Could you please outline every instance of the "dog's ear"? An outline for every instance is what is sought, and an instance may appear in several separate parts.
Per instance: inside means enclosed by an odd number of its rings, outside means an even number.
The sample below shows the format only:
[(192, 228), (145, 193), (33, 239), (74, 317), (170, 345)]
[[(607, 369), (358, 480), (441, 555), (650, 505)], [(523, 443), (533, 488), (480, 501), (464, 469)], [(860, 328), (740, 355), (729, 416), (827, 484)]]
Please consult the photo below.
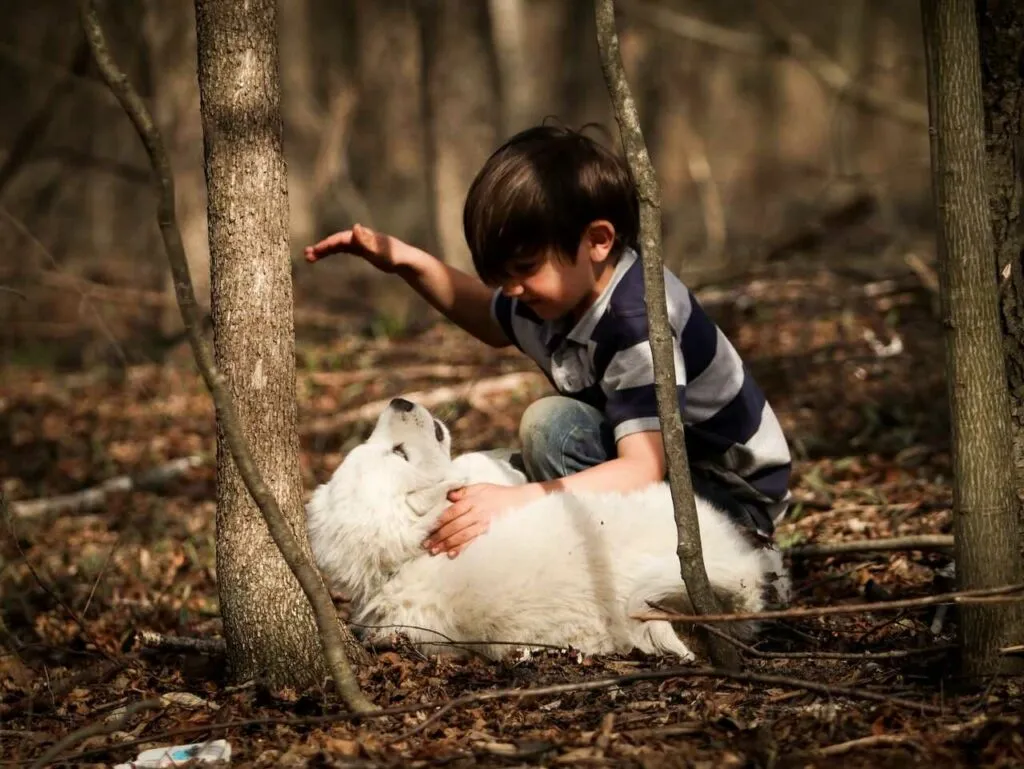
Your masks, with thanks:
[(447, 479), (443, 481), (409, 493), (406, 498), (411, 509), (420, 517), (437, 510), (447, 503), (447, 496), (450, 491), (465, 485), (465, 481), (460, 480)]

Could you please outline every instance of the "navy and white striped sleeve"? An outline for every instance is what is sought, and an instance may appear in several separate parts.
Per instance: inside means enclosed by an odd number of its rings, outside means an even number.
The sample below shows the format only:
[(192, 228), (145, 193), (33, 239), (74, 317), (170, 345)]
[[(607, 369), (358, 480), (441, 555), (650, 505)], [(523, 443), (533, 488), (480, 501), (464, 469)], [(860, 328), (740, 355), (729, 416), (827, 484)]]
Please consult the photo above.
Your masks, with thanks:
[(509, 341), (522, 351), (522, 346), (516, 336), (513, 323), (513, 316), (515, 312), (517, 299), (508, 296), (499, 289), (494, 291), (490, 306), (491, 317), (497, 322)]

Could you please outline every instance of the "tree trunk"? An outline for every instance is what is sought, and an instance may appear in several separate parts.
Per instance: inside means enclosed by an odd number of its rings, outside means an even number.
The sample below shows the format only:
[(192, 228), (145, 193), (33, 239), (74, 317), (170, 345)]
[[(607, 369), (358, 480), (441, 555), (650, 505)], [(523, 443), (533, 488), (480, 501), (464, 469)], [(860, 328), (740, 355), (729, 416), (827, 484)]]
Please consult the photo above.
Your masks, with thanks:
[(438, 252), (446, 262), (461, 269), (472, 271), (472, 264), (462, 228), (462, 217), (466, 194), (475, 175), (496, 146), (498, 110), (496, 65), (490, 48), (487, 4), (482, 2), (465, 3), (461, 0), (421, 1), (417, 3), (423, 51), (424, 116), (431, 195), (435, 209)]
[[(985, 144), (977, 27), (973, 0), (922, 0), (922, 15), (928, 71), (934, 191), (937, 208), (941, 293), (946, 345), (947, 383), (952, 429), (951, 441), (954, 476), (954, 533), (958, 585), (962, 590), (992, 587), (1021, 582), (1011, 458), (1009, 407), (994, 279), (992, 242), (985, 174)], [(962, 607), (960, 624), (962, 673), (970, 683), (1000, 671), (1002, 656), (999, 648), (1011, 641), (1016, 609), (1009, 605)]]
[[(208, 211), (212, 260), (212, 307), (216, 361), (225, 378), (257, 466), (308, 556), (298, 459), (291, 278), (289, 256), (287, 189), (282, 141), (275, 0), (251, 0), (247, 5), (217, 0), (196, 0), (199, 76), (209, 204)], [(217, 567), (220, 599), (229, 664), (234, 679), (258, 678), (277, 686), (305, 686), (320, 683), (326, 674), (311, 606), (282, 557), (231, 458), (223, 429), (219, 426), (217, 461)]]
[[(677, 393), (673, 350), (674, 338), (669, 325), (664, 278), (664, 262), (662, 253), (660, 191), (641, 129), (635, 102), (622, 64), (613, 0), (594, 0), (596, 31), (601, 67), (622, 139), (630, 174), (637, 188), (640, 212), (640, 250), (642, 254), (644, 284), (654, 370), (657, 407), (663, 439), (678, 536), (677, 552), (681, 575), (696, 614), (715, 614), (720, 610), (707, 575)], [(736, 648), (720, 638), (708, 634), (707, 640), (712, 660), (721, 667), (736, 669), (740, 667), (740, 658)]]
[[(1012, 424), (1017, 493), (1024, 491), (1024, 263), (1024, 111), (1024, 4), (1007, 0), (977, 0), (982, 70), (982, 81), (985, 116), (989, 204), (992, 227), (996, 270), (1007, 277), (1001, 280), (1001, 309), (1004, 326), (1004, 340), (1013, 414)], [(1024, 535), (1024, 518), (1020, 524)]]

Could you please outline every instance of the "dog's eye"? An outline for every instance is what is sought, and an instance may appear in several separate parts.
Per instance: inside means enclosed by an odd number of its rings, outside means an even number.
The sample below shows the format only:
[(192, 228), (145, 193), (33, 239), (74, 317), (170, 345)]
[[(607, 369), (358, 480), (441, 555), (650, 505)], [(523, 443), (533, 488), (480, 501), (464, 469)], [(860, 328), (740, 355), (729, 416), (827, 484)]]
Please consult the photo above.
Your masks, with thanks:
[(393, 446), (392, 452), (400, 456), (405, 460), (408, 461), (408, 455), (405, 449), (404, 444), (398, 443)]
[(443, 429), (440, 423), (436, 420), (434, 420), (434, 430), (436, 439), (439, 443), (443, 443), (444, 436)]

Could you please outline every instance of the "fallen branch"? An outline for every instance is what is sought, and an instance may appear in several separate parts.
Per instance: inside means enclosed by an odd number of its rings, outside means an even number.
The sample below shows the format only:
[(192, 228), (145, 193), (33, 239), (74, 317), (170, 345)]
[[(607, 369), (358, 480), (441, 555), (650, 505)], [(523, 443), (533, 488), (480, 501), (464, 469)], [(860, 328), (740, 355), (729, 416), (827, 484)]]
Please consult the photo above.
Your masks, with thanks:
[(712, 622), (718, 623), (803, 618), (925, 607), (942, 604), (955, 604), (959, 605), (1015, 602), (1024, 600), (1024, 584), (955, 592), (917, 598), (858, 604), (818, 607), (797, 608), (767, 612), (707, 615), (688, 615), (664, 611), (633, 614), (631, 618), (643, 621), (658, 620), (698, 624)]
[(136, 641), (142, 647), (180, 652), (186, 652), (202, 654), (212, 656), (218, 656), (226, 653), (225, 641), (220, 638), (202, 638), (170, 636), (147, 630), (141, 630), (136, 633)]
[(350, 709), (356, 712), (366, 712), (375, 709), (362, 693), (346, 656), (344, 635), (329, 594), (317, 570), (304, 553), (295, 534), (258, 469), (248, 446), (224, 376), (216, 367), (213, 355), (201, 333), (202, 317), (197, 303), (175, 210), (174, 179), (162, 138), (145, 104), (113, 59), (91, 0), (79, 0), (81, 21), (94, 59), (102, 77), (118, 99), (142, 139), (153, 167), (158, 191), (158, 221), (173, 279), (175, 294), (197, 366), (213, 398), (219, 426), (241, 479), (265, 520), (271, 536), (309, 601), (314, 612), (326, 663), (338, 692)]
[(925, 648), (905, 650), (896, 650), (884, 652), (826, 652), (820, 651), (798, 652), (771, 652), (759, 650), (709, 625), (703, 625), (706, 631), (722, 638), (732, 644), (745, 653), (760, 659), (814, 659), (867, 661), (897, 659), (927, 654), (944, 652), (957, 648), (955, 644), (934, 645)]
[[(444, 386), (434, 389), (401, 394), (405, 398), (431, 409), (443, 404), (462, 399), (483, 399), (505, 394), (527, 387), (539, 387), (546, 381), (541, 374), (533, 372), (514, 372), (494, 377), (473, 381), (458, 385)], [(376, 420), (392, 398), (388, 397), (369, 402), (358, 407), (333, 416), (315, 420), (302, 430), (303, 435), (320, 436), (329, 435), (356, 422)]]
[(27, 500), (9, 502), (11, 514), (23, 520), (55, 514), (78, 514), (102, 508), (110, 495), (135, 491), (158, 491), (191, 469), (201, 466), (203, 462), (201, 456), (193, 456), (175, 459), (165, 464), (142, 472), (134, 476), (124, 475), (111, 478), (94, 487), (63, 495)]
[(930, 551), (937, 550), (941, 551), (952, 550), (955, 538), (951, 535), (912, 535), (900, 537), (820, 543), (793, 546), (783, 551), (795, 558), (805, 558), (824, 557), (841, 554), (858, 553), (877, 551), (914, 550)]
[(883, 746), (893, 747), (898, 746), (905, 746), (918, 749), (919, 747), (912, 737), (905, 735), (887, 734), (872, 735), (835, 744), (814, 750), (812, 754), (823, 757), (829, 757), (843, 755), (859, 749)]

